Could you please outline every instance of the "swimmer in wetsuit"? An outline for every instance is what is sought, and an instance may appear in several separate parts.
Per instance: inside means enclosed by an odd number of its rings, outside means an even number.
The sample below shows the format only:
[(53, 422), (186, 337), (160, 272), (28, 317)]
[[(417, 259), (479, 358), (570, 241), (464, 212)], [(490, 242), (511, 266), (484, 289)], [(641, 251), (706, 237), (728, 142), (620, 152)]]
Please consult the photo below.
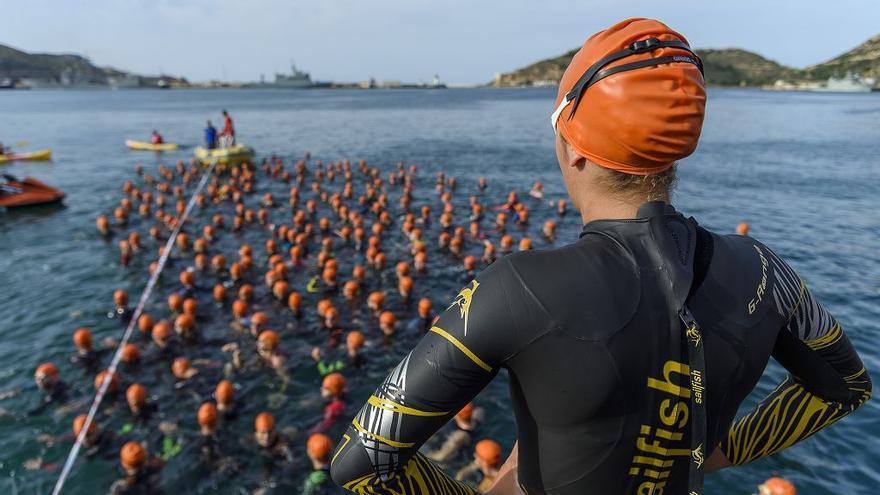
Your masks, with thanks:
[[(694, 152), (701, 130), (706, 95), (701, 66), (682, 36), (655, 20), (631, 19), (589, 38), (562, 78), (553, 117), (558, 159), (573, 204), (586, 223), (579, 240), (560, 249), (523, 251), (500, 258), (465, 287), (417, 346), (395, 368), (354, 417), (333, 457), (331, 475), (337, 484), (358, 494), (471, 494), (475, 489), (450, 477), (418, 452), (419, 447), (493, 379), (502, 368), (508, 372), (512, 405), (517, 421), (518, 454), (509, 459), (491, 493), (567, 494), (702, 493), (702, 474), (772, 455), (812, 435), (855, 410), (870, 397), (872, 383), (840, 324), (817, 302), (801, 278), (771, 250), (751, 237), (712, 234), (668, 205), (676, 161)], [(777, 388), (737, 420), (737, 409), (760, 378), (771, 355), (790, 372)]]

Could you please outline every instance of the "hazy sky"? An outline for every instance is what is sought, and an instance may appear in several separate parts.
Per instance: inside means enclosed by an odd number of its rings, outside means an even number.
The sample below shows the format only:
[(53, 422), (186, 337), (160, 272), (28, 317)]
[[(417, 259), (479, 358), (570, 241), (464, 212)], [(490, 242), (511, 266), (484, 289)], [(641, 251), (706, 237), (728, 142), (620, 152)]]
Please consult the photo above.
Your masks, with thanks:
[(694, 47), (743, 47), (788, 65), (805, 66), (831, 58), (880, 33), (880, 0), (683, 0), (431, 0), (0, 0), (4, 8), (0, 42), (28, 51), (83, 53), (95, 63), (144, 74), (169, 73), (198, 81), (221, 79), (233, 81), (257, 80), (264, 73), (269, 79), (275, 71), (286, 71), (291, 58), (315, 80), (354, 81), (375, 77), (380, 80), (427, 81), (436, 73), (446, 82), (488, 82), (495, 72), (508, 71), (579, 46), (592, 33), (627, 17), (656, 17), (686, 35)]

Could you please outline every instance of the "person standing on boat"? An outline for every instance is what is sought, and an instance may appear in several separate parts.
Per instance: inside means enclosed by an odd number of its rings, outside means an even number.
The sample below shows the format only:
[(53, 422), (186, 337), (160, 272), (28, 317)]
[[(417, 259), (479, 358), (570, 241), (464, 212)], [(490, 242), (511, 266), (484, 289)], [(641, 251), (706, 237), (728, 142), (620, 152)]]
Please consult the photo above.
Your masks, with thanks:
[(217, 146), (217, 130), (212, 124), (212, 122), (208, 119), (206, 127), (204, 130), (205, 144), (207, 149), (215, 149)]
[(231, 118), (226, 110), (222, 110), (222, 113), (224, 121), (224, 126), (220, 134), (221, 139), (220, 142), (220, 147), (224, 148), (233, 146), (235, 142), (235, 133), (232, 119)]

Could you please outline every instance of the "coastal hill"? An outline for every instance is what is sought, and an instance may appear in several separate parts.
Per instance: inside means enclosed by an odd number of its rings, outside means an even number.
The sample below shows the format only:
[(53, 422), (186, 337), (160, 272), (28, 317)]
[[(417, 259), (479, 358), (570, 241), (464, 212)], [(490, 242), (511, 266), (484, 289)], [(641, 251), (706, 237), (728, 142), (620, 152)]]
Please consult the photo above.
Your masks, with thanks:
[(804, 70), (808, 77), (812, 79), (826, 79), (836, 74), (842, 75), (847, 72), (851, 72), (855, 74), (880, 80), (880, 35), (877, 35), (851, 50), (826, 62), (808, 67)]
[(5, 80), (22, 85), (36, 87), (95, 87), (106, 86), (133, 87), (156, 87), (161, 79), (171, 86), (188, 86), (186, 79), (167, 76), (140, 76), (112, 68), (97, 67), (83, 56), (71, 54), (56, 54), (28, 53), (0, 43), (0, 81)]
[[(848, 72), (862, 76), (880, 79), (880, 34), (855, 48), (829, 61), (802, 69), (785, 66), (752, 52), (736, 48), (718, 49), (696, 49), (703, 62), (707, 83), (716, 86), (754, 86), (771, 85), (780, 80), (794, 83), (810, 81), (823, 81), (832, 76), (843, 76)], [(543, 60), (508, 73), (498, 74), (490, 85), (500, 87), (554, 85), (561, 77), (569, 62), (577, 50), (573, 50), (560, 56)]]

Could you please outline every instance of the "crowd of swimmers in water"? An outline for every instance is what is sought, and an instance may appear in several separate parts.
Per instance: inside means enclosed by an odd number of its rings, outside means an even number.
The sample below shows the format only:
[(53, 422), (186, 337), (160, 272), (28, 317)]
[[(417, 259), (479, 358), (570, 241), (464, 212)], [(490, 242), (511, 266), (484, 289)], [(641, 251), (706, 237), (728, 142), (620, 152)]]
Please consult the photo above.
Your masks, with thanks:
[[(429, 265), (453, 271), (462, 284), (501, 255), (532, 248), (534, 242), (555, 243), (557, 222), (569, 212), (565, 199), (546, 200), (541, 182), (534, 183), (526, 198), (511, 190), (502, 204), (488, 204), (487, 180), (479, 177), (465, 207), (453, 203), (458, 186), (456, 178), (437, 173), (433, 196), (415, 188), (420, 181), (417, 167), (399, 163), (386, 175), (365, 163), (311, 161), (308, 154), (288, 167), (279, 157), (266, 158), (259, 164), (218, 165), (205, 190), (195, 194), (196, 211), (177, 237), (159, 287), (168, 294), (138, 317), (133, 340), (123, 345), (110, 337), (97, 342), (88, 328), (72, 329), (71, 363), (38, 365), (34, 377), (43, 399), (29, 414), (42, 414), (52, 407), (79, 407), (68, 435), (40, 437), (45, 443), (72, 441), (82, 432), (93, 391), (70, 383), (74, 367), (81, 367), (92, 378), (95, 391), (109, 379), (105, 403), (119, 403), (118, 408), (100, 409), (84, 437), (84, 458), (118, 458), (122, 477), (110, 486), (110, 493), (151, 493), (161, 486), (161, 473), (186, 449), (198, 458), (199, 468), (219, 486), (241, 474), (244, 449), (258, 452), (265, 472), (256, 494), (299, 480), (301, 494), (337, 493), (328, 476), (334, 441), (354, 414), (348, 399), (350, 381), (364, 375), (367, 388), (377, 384), (386, 370), (366, 364), (376, 355), (409, 350), (397, 340), (416, 339), (427, 331), (435, 319), (435, 301), (423, 296), (439, 279), (428, 276)], [(136, 166), (137, 179), (124, 182), (120, 203), (110, 216), (97, 216), (96, 227), (101, 236), (117, 241), (121, 268), (141, 261), (153, 275), (165, 244), (186, 208), (186, 201), (204, 169), (200, 164), (178, 162), (175, 167), (159, 166), (156, 175)], [(481, 433), (487, 420), (485, 409), (468, 403), (434, 443), (427, 457), (458, 469), (457, 476), (483, 491), (492, 485), (504, 458), (501, 444)], [(281, 395), (290, 390), (303, 367), (313, 368), (313, 403), (323, 399), (320, 417), (306, 428), (296, 429), (268, 410), (245, 413), (257, 392), (241, 385), (262, 372)], [(126, 326), (134, 315), (129, 293), (116, 289), (108, 316)], [(160, 401), (186, 401), (195, 396), (199, 404), (192, 417), (172, 418), (159, 410)], [(253, 422), (252, 437), (234, 433), (232, 423)], [(111, 414), (129, 416), (118, 431), (105, 426)], [(121, 353), (120, 368), (112, 375), (105, 368), (116, 351)], [(530, 230), (530, 214), (537, 210), (544, 221)], [(275, 186), (275, 192), (256, 192), (266, 183)], [(736, 231), (746, 235), (749, 225), (741, 224)], [(162, 400), (148, 386), (164, 390)], [(767, 489), (766, 494), (794, 493)], [(277, 196), (279, 187), (288, 197)]]

